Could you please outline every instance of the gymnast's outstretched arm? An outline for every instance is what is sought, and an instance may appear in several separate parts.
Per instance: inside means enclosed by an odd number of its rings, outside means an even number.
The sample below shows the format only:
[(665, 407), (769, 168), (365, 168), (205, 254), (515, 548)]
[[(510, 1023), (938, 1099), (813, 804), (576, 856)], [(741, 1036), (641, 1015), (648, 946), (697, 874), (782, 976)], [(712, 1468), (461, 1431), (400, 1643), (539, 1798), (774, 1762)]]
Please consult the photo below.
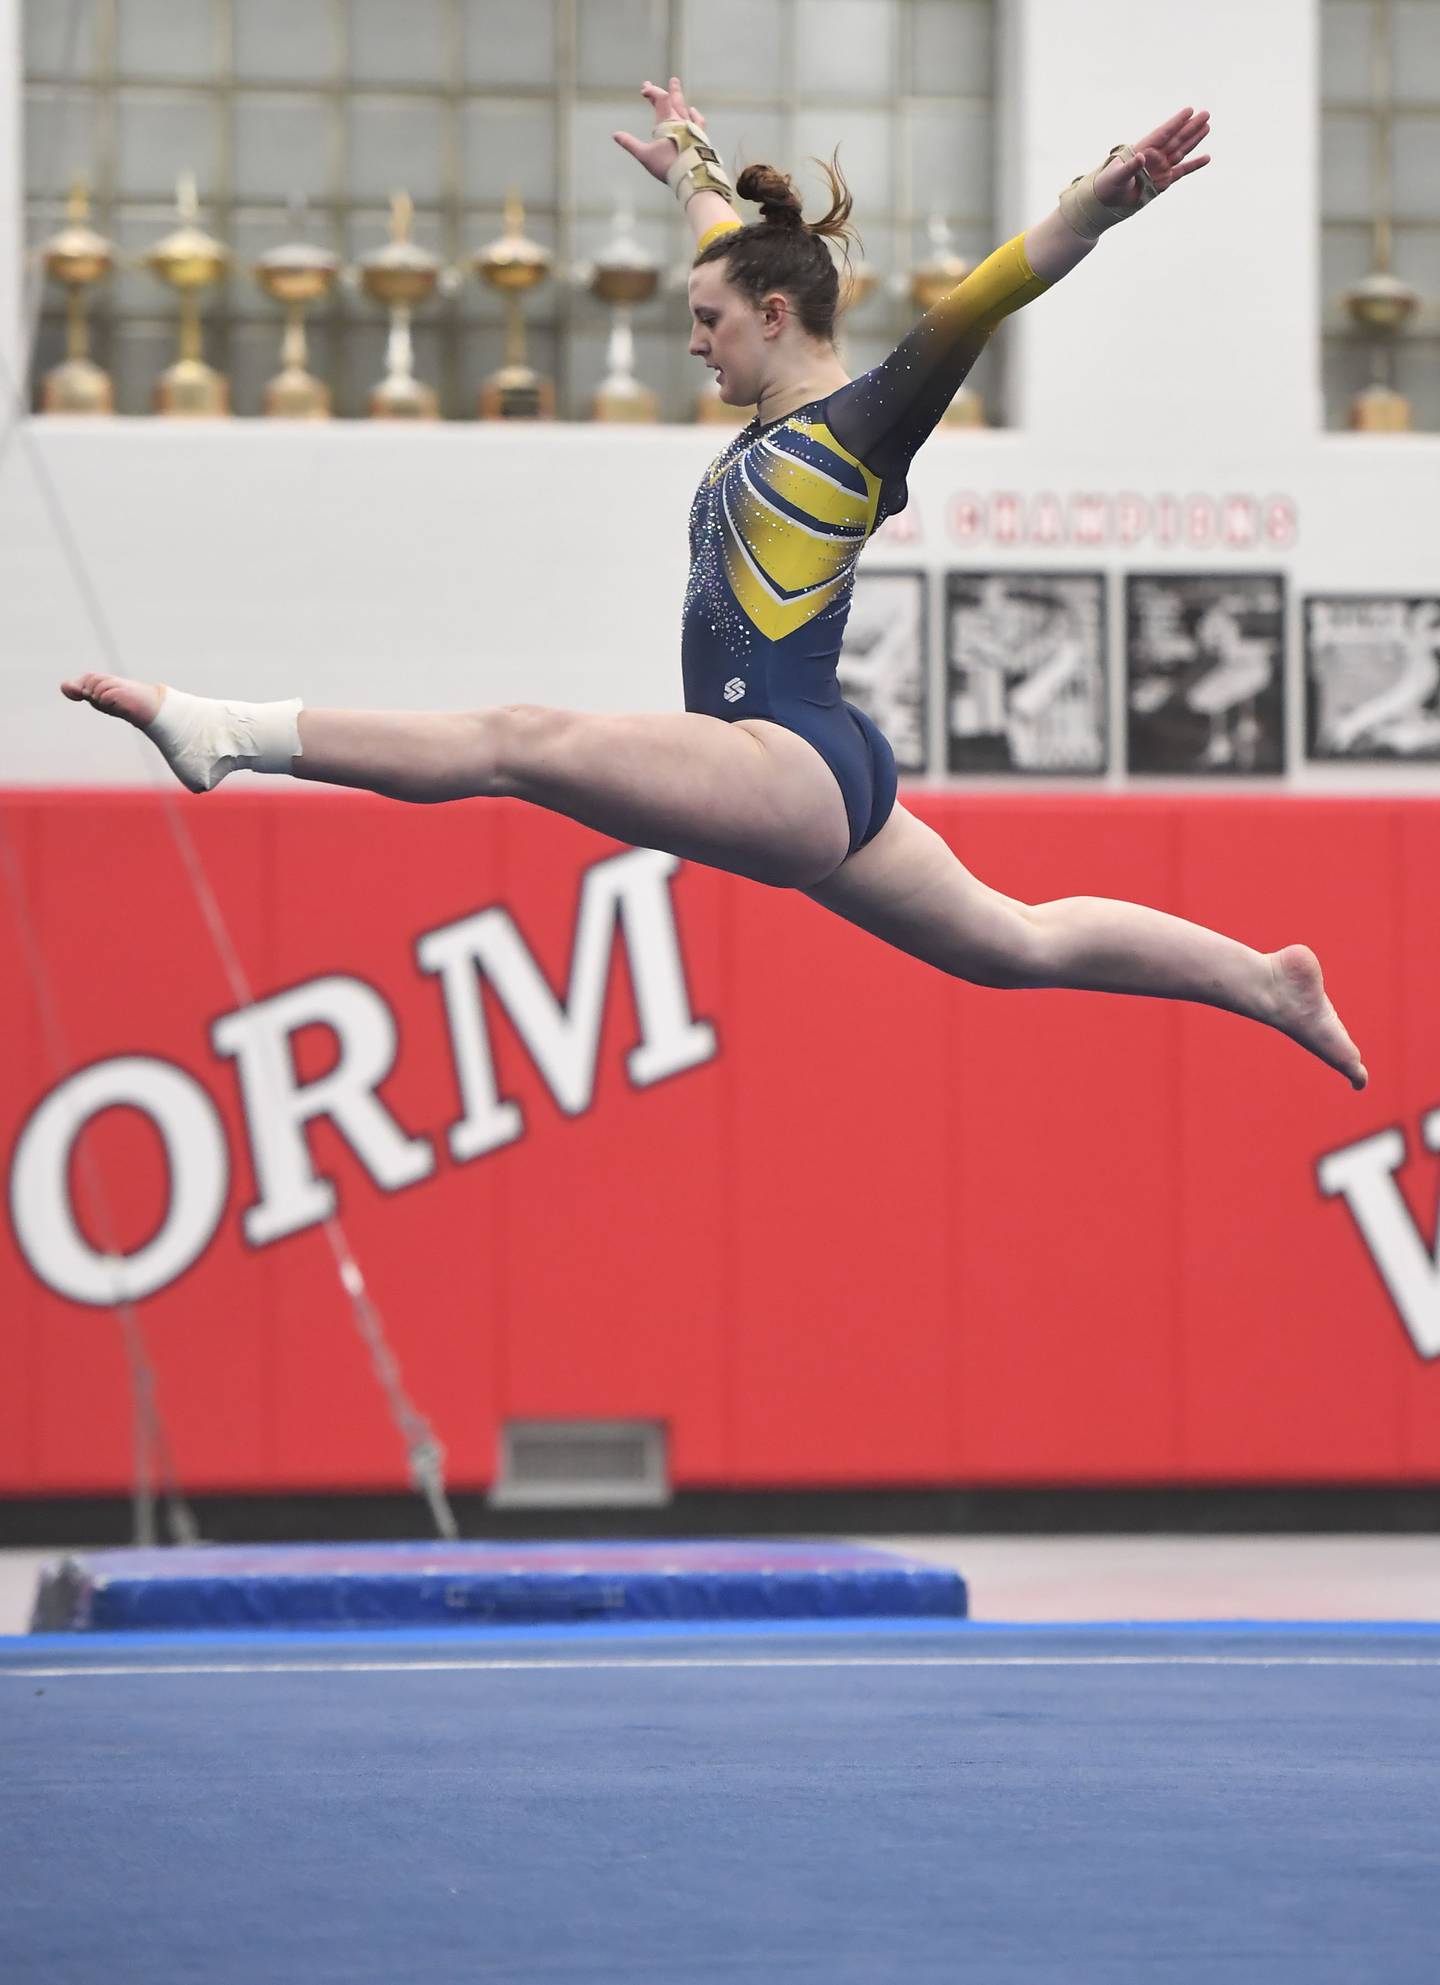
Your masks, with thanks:
[[(728, 177), (713, 150), (705, 155), (714, 161), (728, 192), (707, 190), (705, 182), (719, 183), (716, 173), (702, 172), (700, 190), (689, 191), (688, 183), (677, 191), (698, 249), (719, 233), (743, 225), (733, 203)], [(666, 89), (647, 81), (640, 90), (651, 108), (657, 129), (666, 123), (687, 124), (704, 138), (706, 117), (687, 102), (679, 77), (672, 77)], [(680, 137), (658, 135), (644, 141), (629, 133), (616, 132), (615, 141), (655, 177), (666, 181), (679, 155)]]
[[(1209, 163), (1209, 155), (1190, 156), (1209, 133), (1209, 113), (1186, 106), (1130, 147), (1118, 148), (1093, 177), (1095, 198), (1120, 219), (1180, 179)], [(1074, 206), (1072, 186), (1054, 211), (1024, 233), (1025, 255), (1034, 273), (1052, 285), (1089, 254), (1098, 239), (1098, 231), (1077, 231), (1077, 216), (1084, 227), (1084, 203)], [(1122, 150), (1132, 153), (1129, 158), (1117, 156)]]
[(886, 361), (833, 395), (827, 408), (828, 424), (838, 440), (879, 476), (901, 476), (924, 439), (934, 430), (998, 322), (1050, 288), (1090, 253), (1102, 233), (1182, 177), (1208, 163), (1208, 156), (1189, 157), (1208, 131), (1208, 114), (1186, 107), (1132, 146), (1119, 147), (1096, 172), (1071, 185), (1052, 214), (994, 251), (916, 325)]
[[(1117, 147), (1097, 171), (1074, 181), (1051, 214), (995, 251), (918, 323), (885, 362), (831, 396), (826, 417), (836, 438), (878, 475), (899, 476), (942, 416), (997, 324), (1062, 278), (1092, 251), (1101, 234), (1184, 176), (1208, 164), (1208, 154), (1192, 156), (1209, 131), (1208, 113), (1186, 106), (1131, 146)], [(668, 90), (647, 82), (642, 89), (660, 127), (669, 121), (680, 137), (655, 136), (648, 142), (617, 132), (617, 141), (659, 178), (675, 168), (679, 144), (695, 142), (715, 170), (701, 170), (702, 190), (688, 192), (684, 209), (699, 250), (741, 223), (727, 191), (708, 190), (717, 172), (728, 189), (723, 166), (705, 141), (703, 114), (688, 104), (678, 78), (671, 78)]]

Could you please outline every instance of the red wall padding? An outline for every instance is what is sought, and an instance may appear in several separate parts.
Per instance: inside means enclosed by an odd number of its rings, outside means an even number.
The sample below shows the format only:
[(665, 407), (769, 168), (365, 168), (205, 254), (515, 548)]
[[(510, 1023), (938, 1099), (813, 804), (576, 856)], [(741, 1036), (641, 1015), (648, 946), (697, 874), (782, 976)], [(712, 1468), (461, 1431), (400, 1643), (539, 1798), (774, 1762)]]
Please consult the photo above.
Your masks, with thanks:
[[(980, 877), (1027, 902), (1079, 893), (1130, 897), (1213, 924), (1261, 948), (1309, 941), (1373, 1073), (1363, 1096), (1274, 1032), (1211, 1010), (1095, 995), (997, 992), (948, 981), (804, 901), (687, 865), (669, 883), (692, 1013), (715, 1026), (718, 1051), (701, 1065), (640, 1088), (625, 1070), (640, 1027), (625, 948), (613, 950), (592, 1105), (567, 1116), (492, 991), (484, 994), (499, 1088), (525, 1111), (519, 1140), (460, 1165), (444, 1141), (461, 1108), (440, 983), (416, 964), (418, 936), (498, 903), (507, 909), (553, 989), (567, 988), (582, 878), (618, 848), (562, 820), (510, 803), (407, 809), (351, 795), (262, 793), (184, 802), (184, 813), (258, 996), (338, 972), (373, 986), (396, 1016), (400, 1053), (379, 1095), (407, 1133), (434, 1141), (433, 1175), (400, 1191), (379, 1190), (330, 1122), (308, 1132), (415, 1399), (445, 1440), (454, 1487), (487, 1484), (503, 1419), (560, 1416), (666, 1420), (677, 1486), (1440, 1480), (1440, 1359), (1426, 1359), (1344, 1199), (1320, 1193), (1317, 1160), (1385, 1128), (1403, 1135), (1413, 1288), (1440, 1311), (1435, 1158), (1421, 1143), (1421, 1119), (1439, 1104), (1440, 810), (1418, 799), (908, 796)], [(0, 1147), (8, 1180), (22, 1127), (62, 1076), (120, 1055), (156, 1055), (196, 1076), (222, 1116), (231, 1158), (229, 1197), (215, 1240), (191, 1268), (140, 1306), (181, 1479), (191, 1491), (402, 1487), (406, 1463), (319, 1226), (252, 1248), (240, 1225), (256, 1194), (235, 1062), (215, 1054), (208, 1028), (235, 1005), (159, 803), (147, 795), (12, 794), (3, 806), (51, 997), (47, 1022), (7, 876), (0, 868)], [(131, 1421), (122, 1334), (110, 1312), (62, 1300), (22, 1259), (12, 1210), (0, 1252), (0, 1493), (123, 1492), (131, 1479)], [(144, 1116), (106, 1111), (80, 1137), (106, 1181), (119, 1249), (135, 1250), (161, 1225), (170, 1186), (162, 1141)], [(304, 1079), (335, 1060), (334, 1039), (313, 1028), (295, 1046)], [(70, 1168), (81, 1229), (102, 1241), (77, 1162)]]

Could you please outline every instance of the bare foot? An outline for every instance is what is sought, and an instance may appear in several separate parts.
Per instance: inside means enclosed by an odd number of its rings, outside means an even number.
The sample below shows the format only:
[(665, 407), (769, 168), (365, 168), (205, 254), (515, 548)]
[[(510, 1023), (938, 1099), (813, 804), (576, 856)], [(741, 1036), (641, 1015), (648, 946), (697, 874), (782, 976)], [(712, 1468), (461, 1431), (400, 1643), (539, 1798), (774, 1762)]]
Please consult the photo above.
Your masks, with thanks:
[(62, 694), (143, 729), (181, 783), (193, 793), (209, 792), (234, 770), (288, 771), (303, 748), (297, 731), (301, 699), (263, 703), (235, 702), (195, 695), (159, 684), (93, 673), (61, 683)]
[(1272, 1024), (1341, 1073), (1359, 1090), (1367, 1086), (1368, 1073), (1354, 1044), (1325, 992), (1322, 972), (1316, 956), (1306, 945), (1290, 945), (1268, 956), (1276, 997), (1276, 1012)]
[(95, 673), (87, 674), (61, 684), (62, 693), (71, 700), (87, 702), (103, 713), (121, 718), (141, 728), (152, 722), (158, 712), (165, 693), (164, 686)]

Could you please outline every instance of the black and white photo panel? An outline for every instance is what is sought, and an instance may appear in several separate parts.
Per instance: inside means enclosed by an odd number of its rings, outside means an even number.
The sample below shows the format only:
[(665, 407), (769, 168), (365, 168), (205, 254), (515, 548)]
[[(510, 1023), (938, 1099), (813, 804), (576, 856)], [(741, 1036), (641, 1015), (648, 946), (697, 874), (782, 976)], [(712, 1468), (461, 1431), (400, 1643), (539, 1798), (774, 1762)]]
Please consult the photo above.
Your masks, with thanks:
[(1279, 573), (1130, 575), (1126, 587), (1127, 769), (1139, 774), (1228, 775), (1274, 774), (1284, 771), (1285, 582)]
[(1108, 707), (1106, 681), (1105, 584), (1101, 573), (1003, 571), (948, 573), (946, 585), (946, 705), (947, 765), (950, 772), (1073, 775), (1103, 774), (1108, 763)]
[(1435, 762), (1440, 759), (1440, 596), (1307, 596), (1304, 606), (1307, 756), (1314, 761)]
[(927, 575), (919, 571), (879, 571), (858, 573), (837, 669), (842, 695), (871, 718), (891, 743), (899, 772), (924, 773), (929, 765), (929, 729), (927, 703), (928, 651)]

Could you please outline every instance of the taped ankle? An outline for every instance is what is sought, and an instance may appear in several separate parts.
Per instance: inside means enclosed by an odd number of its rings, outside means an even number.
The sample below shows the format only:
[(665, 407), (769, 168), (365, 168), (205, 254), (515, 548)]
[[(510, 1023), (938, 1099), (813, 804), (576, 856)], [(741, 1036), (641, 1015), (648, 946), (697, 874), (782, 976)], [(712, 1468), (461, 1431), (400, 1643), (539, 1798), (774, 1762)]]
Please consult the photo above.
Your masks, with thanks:
[(193, 792), (210, 791), (233, 770), (246, 769), (261, 772), (289, 772), (292, 759), (303, 754), (297, 720), (304, 703), (299, 699), (262, 703), (201, 697), (167, 687), (156, 716), (145, 728), (182, 782)]

